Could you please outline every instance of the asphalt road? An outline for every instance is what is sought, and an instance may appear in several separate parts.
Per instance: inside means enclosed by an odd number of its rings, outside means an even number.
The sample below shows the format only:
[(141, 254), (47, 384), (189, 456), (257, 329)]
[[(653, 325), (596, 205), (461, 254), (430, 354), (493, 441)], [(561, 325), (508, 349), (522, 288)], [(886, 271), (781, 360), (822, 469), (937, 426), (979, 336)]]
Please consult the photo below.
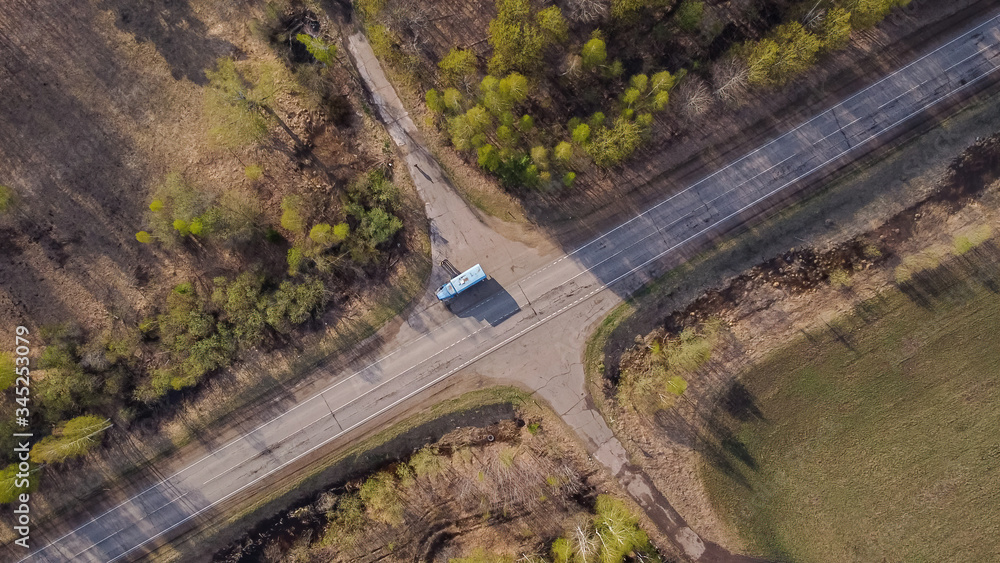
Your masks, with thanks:
[(180, 528), (235, 496), (268, 483), (290, 465), (399, 406), (421, 392), (516, 339), (530, 339), (546, 346), (546, 323), (575, 306), (609, 292), (619, 296), (632, 292), (658, 272), (666, 257), (712, 233), (740, 224), (761, 208), (800, 186), (805, 178), (862, 155), (871, 142), (901, 129), (908, 121), (959, 92), (986, 84), (1000, 63), (1000, 22), (992, 19), (902, 69), (592, 241), (568, 253), (553, 253), (529, 271), (482, 259), (483, 266), (495, 279), (462, 295), (448, 308), (439, 304), (416, 312), (394, 338), (393, 349), (372, 364), (329, 374), (330, 386), (240, 437), (217, 448), (114, 507), (79, 522), (79, 527), (59, 537), (45, 537), (45, 544), (19, 561), (118, 561), (138, 558), (149, 543)]

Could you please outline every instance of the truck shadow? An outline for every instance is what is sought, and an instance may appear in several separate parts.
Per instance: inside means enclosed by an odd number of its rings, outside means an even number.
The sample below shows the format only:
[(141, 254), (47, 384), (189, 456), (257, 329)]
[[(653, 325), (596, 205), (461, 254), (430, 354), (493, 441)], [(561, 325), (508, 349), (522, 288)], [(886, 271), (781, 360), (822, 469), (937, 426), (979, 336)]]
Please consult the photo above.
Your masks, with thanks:
[(493, 278), (488, 278), (448, 301), (446, 305), (453, 314), (462, 318), (474, 318), (479, 321), (484, 321), (495, 327), (504, 321), (520, 311), (520, 307), (514, 298)]

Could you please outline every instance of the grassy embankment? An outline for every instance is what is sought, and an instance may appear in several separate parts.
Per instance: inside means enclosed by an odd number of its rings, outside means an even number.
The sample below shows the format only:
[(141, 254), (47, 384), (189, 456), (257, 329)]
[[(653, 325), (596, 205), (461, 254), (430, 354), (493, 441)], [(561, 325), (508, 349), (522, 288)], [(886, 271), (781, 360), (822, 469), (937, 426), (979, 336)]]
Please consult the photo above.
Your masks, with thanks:
[(440, 419), (453, 415), (500, 405), (522, 406), (531, 400), (522, 392), (510, 387), (497, 387), (469, 393), (433, 406), (358, 442), (349, 448), (331, 451), (307, 467), (281, 480), (264, 492), (229, 506), (211, 522), (155, 550), (148, 558), (152, 561), (186, 561), (222, 547), (242, 535), (258, 522), (284, 510), (345, 474), (352, 474), (365, 467), (374, 468), (392, 458), (392, 453), (383, 450), (398, 440), (410, 452), (415, 439), (427, 440), (425, 435), (415, 438), (409, 435)]
[(966, 280), (946, 285), (945, 293), (927, 306), (892, 290), (837, 322), (842, 341), (828, 331), (803, 337), (748, 371), (743, 379), (763, 416), (732, 427), (739, 443), (725, 454), (727, 464), (705, 465), (704, 476), (718, 508), (760, 554), (796, 561), (989, 561), (1000, 555), (996, 532), (1000, 525), (998, 457), (1000, 442), (994, 423), (1000, 407), (1000, 389), (994, 381), (1000, 369), (1000, 348), (994, 336), (1000, 328), (1000, 299), (984, 285)]

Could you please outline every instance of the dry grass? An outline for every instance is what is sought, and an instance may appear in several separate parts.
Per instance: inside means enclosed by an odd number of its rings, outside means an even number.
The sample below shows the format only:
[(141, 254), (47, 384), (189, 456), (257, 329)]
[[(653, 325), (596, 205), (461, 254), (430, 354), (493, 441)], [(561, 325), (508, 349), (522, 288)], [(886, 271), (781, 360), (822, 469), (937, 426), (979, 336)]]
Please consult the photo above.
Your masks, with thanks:
[(1000, 368), (1000, 348), (986, 344), (1000, 328), (1000, 303), (993, 292), (967, 279), (958, 279), (930, 309), (894, 290), (858, 307), (860, 312), (831, 322), (850, 337), (847, 343), (827, 331), (809, 334), (752, 367), (741, 378), (762, 414), (742, 424), (730, 418), (732, 436), (720, 460), (705, 463), (704, 476), (720, 512), (745, 536), (755, 552), (783, 560), (865, 562), (885, 559), (893, 561), (988, 561), (996, 557), (1000, 545), (991, 531), (1000, 524), (996, 501), (1000, 496), (994, 459), (1000, 443), (992, 426), (982, 422), (995, 419), (1000, 409), (1000, 393), (993, 381)]

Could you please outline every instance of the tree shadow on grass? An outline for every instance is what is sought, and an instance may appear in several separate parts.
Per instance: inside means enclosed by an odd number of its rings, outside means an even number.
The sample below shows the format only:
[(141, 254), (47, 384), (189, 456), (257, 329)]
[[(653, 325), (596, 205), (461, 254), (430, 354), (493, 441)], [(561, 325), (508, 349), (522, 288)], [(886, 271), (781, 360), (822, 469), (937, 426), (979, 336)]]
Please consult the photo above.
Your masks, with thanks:
[(907, 298), (924, 309), (932, 310), (939, 306), (966, 302), (977, 297), (976, 285), (984, 288), (994, 294), (1000, 293), (1000, 249), (990, 240), (959, 256), (948, 258), (940, 266), (915, 273), (910, 279), (898, 284), (898, 288)]
[(199, 85), (204, 85), (208, 82), (203, 69), (211, 67), (216, 59), (231, 52), (235, 47), (229, 42), (213, 37), (206, 26), (194, 12), (187, 0), (154, 0), (146, 2), (130, 2), (124, 3), (114, 0), (102, 0), (98, 8), (114, 12), (116, 27), (134, 36), (137, 41), (153, 43), (159, 53), (170, 66), (172, 76), (178, 80), (185, 78)]

